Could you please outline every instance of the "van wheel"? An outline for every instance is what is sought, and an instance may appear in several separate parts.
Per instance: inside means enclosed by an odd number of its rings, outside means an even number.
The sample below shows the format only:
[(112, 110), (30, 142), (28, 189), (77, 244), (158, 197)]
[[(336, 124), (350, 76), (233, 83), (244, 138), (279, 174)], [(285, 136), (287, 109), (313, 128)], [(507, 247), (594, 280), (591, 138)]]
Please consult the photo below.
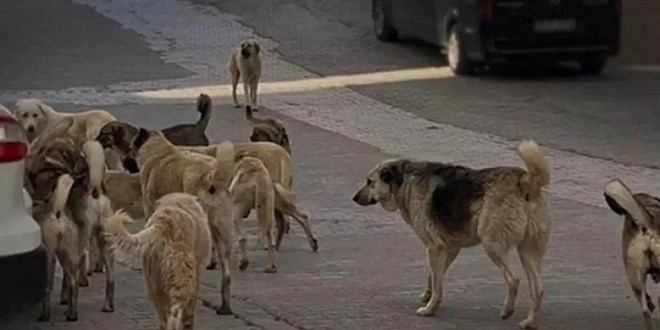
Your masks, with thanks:
[(604, 58), (595, 58), (597, 59), (592, 59), (580, 61), (580, 69), (583, 74), (590, 75), (596, 75), (601, 74), (604, 69), (606, 65), (607, 60)]
[(467, 58), (465, 51), (464, 39), (461, 34), (458, 25), (454, 24), (451, 28), (447, 44), (447, 60), (450, 68), (455, 75), (468, 75), (474, 73), (477, 63)]
[(374, 31), (378, 39), (380, 40), (389, 42), (397, 40), (398, 32), (392, 25), (387, 11), (387, 7), (384, 0), (374, 0), (372, 4), (372, 17), (373, 21)]

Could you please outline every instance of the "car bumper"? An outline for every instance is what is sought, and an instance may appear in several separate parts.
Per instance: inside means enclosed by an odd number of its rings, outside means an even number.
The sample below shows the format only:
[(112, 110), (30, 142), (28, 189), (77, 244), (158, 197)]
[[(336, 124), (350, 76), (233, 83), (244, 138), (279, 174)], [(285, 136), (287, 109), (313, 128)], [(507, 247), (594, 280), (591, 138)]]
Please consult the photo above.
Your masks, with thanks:
[(47, 276), (46, 251), (41, 247), (26, 253), (0, 257), (0, 314), (27, 308), (41, 302), (44, 296), (47, 282)]

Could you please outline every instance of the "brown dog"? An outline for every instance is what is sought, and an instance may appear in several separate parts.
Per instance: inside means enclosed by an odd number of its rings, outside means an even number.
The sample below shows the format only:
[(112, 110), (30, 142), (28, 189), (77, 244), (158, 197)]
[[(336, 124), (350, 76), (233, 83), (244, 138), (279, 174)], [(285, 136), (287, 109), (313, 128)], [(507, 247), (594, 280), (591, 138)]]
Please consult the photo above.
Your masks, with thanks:
[(246, 107), (246, 118), (254, 125), (250, 140), (253, 142), (271, 142), (282, 146), (291, 156), (291, 150), (289, 138), (286, 130), (282, 122), (273, 118), (257, 118), (253, 116), (252, 110), (250, 107)]

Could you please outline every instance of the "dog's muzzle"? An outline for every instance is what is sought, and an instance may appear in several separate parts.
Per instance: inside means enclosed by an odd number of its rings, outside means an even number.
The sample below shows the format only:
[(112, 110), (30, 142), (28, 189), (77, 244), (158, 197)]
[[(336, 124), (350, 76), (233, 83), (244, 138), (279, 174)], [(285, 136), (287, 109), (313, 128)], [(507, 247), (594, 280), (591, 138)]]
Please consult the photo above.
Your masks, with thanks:
[(376, 204), (378, 202), (372, 198), (367, 198), (363, 197), (361, 191), (357, 192), (353, 198), (353, 201), (359, 205), (363, 206), (367, 206)]
[(240, 51), (241, 55), (245, 58), (248, 58), (250, 54), (247, 50), (248, 49), (241, 49), (241, 53)]
[(31, 125), (28, 125), (26, 131), (27, 129), (27, 132), (31, 134), (34, 133), (35, 129), (35, 127)]

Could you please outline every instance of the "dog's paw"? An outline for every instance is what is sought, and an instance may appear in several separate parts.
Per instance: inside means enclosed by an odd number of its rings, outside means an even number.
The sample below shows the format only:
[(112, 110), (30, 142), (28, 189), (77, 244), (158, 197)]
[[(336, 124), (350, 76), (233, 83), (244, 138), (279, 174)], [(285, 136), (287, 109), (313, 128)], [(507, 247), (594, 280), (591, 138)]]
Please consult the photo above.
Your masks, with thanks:
[(243, 260), (240, 260), (239, 263), (239, 270), (243, 271), (247, 268), (249, 264), (249, 260), (245, 260), (247, 259)]
[(500, 316), (502, 320), (506, 320), (510, 318), (513, 315), (514, 311), (513, 309), (509, 310), (503, 310), (500, 312)]
[(264, 273), (277, 273), (277, 267), (273, 265), (269, 265), (264, 268)]
[(241, 105), (239, 104), (234, 104), (233, 107), (236, 108), (241, 108)]
[(536, 327), (534, 324), (533, 320), (527, 319), (524, 320), (518, 323), (518, 325), (520, 329), (536, 329)]
[(101, 312), (106, 313), (113, 313), (114, 311), (114, 307), (112, 306), (104, 306), (101, 310)]
[(210, 262), (206, 267), (207, 270), (212, 270), (216, 269), (217, 265), (217, 262)]
[(103, 273), (104, 271), (104, 267), (101, 263), (101, 265), (96, 265), (96, 266), (93, 271), (95, 273)]
[(87, 278), (81, 278), (78, 283), (79, 287), (87, 287), (89, 286), (89, 282)]
[(313, 252), (317, 252), (319, 248), (318, 241), (316, 239), (312, 239), (310, 243), (311, 248)]
[(68, 322), (74, 322), (78, 321), (78, 317), (77, 313), (70, 313), (69, 315), (68, 313), (65, 320)]
[(216, 314), (219, 315), (229, 315), (233, 314), (233, 313), (230, 307), (226, 305), (222, 305), (221, 307), (216, 310)]
[(422, 303), (428, 303), (431, 297), (431, 293), (430, 291), (426, 291), (421, 294), (420, 295), (420, 299)]
[(417, 316), (426, 317), (430, 317), (435, 315), (435, 309), (424, 307), (420, 307), (422, 308), (417, 309), (416, 314)]

